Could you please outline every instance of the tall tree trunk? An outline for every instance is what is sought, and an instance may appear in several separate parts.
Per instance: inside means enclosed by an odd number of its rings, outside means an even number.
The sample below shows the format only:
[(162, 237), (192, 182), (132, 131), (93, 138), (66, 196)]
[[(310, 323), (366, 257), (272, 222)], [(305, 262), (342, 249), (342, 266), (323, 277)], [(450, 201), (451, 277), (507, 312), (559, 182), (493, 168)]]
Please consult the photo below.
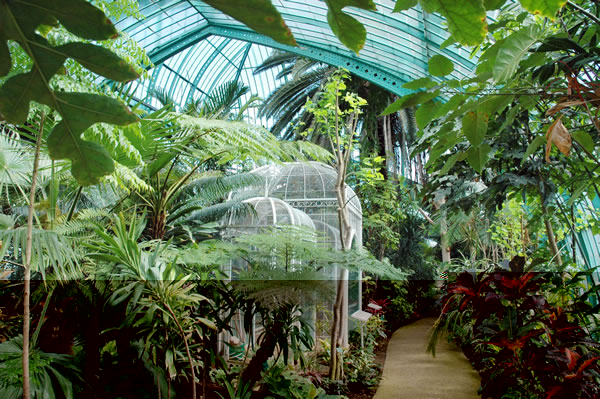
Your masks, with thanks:
[(333, 316), (330, 340), (331, 343), (330, 348), (330, 365), (329, 376), (331, 380), (340, 380), (343, 376), (343, 371), (341, 355), (337, 350), (339, 346), (340, 348), (339, 335), (341, 328), (340, 318), (341, 316), (344, 292), (343, 288), (344, 286), (342, 278), (338, 275), (336, 299), (333, 309)]
[(38, 171), (41, 142), (45, 120), (45, 114), (42, 112), (36, 145), (31, 186), (28, 210), (26, 243), (24, 269), (24, 283), (23, 338), (22, 364), (23, 372), (23, 399), (31, 399), (30, 382), (29, 357), (30, 353), (30, 320), (31, 272), (32, 243), (34, 206), (35, 200), (36, 182)]
[[(348, 279), (348, 270), (342, 270), (338, 278), (336, 301), (333, 310), (333, 323), (331, 335), (330, 378), (333, 380), (340, 380), (344, 376), (343, 371), (341, 354), (337, 349), (347, 345), (347, 301)], [(347, 207), (346, 188), (345, 179), (347, 167), (348, 153), (343, 153), (339, 151), (337, 157), (337, 178), (335, 187), (338, 204), (338, 216), (340, 231), (340, 242), (342, 251), (346, 251), (351, 249), (352, 241), (352, 231)]]
[[(442, 259), (443, 263), (447, 263), (451, 261), (451, 249), (448, 236), (447, 215), (445, 210), (441, 210), (442, 213), (440, 223), (440, 243), (442, 254)], [(440, 210), (440, 209), (447, 199), (443, 198), (442, 199), (434, 201), (434, 205), (436, 209)]]
[(447, 219), (446, 214), (444, 211), (440, 223), (440, 242), (442, 253), (442, 261), (445, 263), (449, 263), (451, 260), (451, 250), (449, 241), (448, 237), (447, 224)]
[(240, 384), (245, 384), (250, 383), (252, 387), (261, 377), (261, 372), (263, 369), (263, 365), (274, 353), (277, 342), (276, 337), (283, 333), (284, 324), (281, 320), (276, 320), (269, 326), (268, 331), (255, 354), (242, 373), (240, 379)]
[(386, 169), (387, 171), (386, 176), (389, 176), (393, 181), (397, 180), (397, 172), (396, 158), (393, 143), (393, 131), (391, 127), (391, 115), (383, 116), (382, 124), (382, 128), (383, 132), (385, 153), (386, 163)]

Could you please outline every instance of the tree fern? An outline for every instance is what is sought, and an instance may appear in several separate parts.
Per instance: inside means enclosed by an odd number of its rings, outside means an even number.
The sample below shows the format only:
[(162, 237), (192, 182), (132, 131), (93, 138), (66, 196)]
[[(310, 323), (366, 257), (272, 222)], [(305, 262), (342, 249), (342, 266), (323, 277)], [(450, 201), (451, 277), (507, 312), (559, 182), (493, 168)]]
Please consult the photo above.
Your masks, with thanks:
[[(184, 115), (176, 121), (177, 125), (184, 129), (188, 129), (196, 134), (195, 144), (196, 148), (194, 155), (201, 160), (214, 159), (220, 162), (239, 161), (251, 160), (258, 163), (264, 163), (268, 161), (291, 161), (308, 159), (303, 152), (298, 149), (304, 144), (298, 144), (299, 147), (289, 147), (283, 148), (278, 140), (267, 129), (241, 122), (233, 122), (189, 117)], [(314, 147), (306, 146), (312, 148), (315, 156)]]

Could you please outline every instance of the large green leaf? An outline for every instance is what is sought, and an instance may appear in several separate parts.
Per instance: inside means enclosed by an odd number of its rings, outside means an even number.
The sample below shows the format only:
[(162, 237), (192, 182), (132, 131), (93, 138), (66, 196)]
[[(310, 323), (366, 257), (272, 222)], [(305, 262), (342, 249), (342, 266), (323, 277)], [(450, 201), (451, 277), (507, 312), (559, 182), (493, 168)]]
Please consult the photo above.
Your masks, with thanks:
[(415, 118), (419, 129), (424, 129), (427, 124), (435, 118), (437, 109), (439, 106), (439, 104), (432, 100), (430, 100), (419, 107), (415, 113)]
[(325, 0), (328, 7), (327, 18), (329, 24), (333, 32), (344, 45), (358, 54), (365, 44), (366, 36), (366, 30), (362, 23), (351, 16), (343, 12), (344, 7), (353, 7), (372, 11), (376, 10), (376, 4), (371, 0)]
[(265, 35), (283, 44), (296, 46), (296, 42), (291, 31), (286, 24), (281, 15), (273, 5), (270, 0), (202, 0), (206, 3), (239, 21), (246, 25), (257, 32)]
[(542, 29), (537, 25), (531, 25), (523, 29), (518, 30), (507, 38), (499, 49), (496, 58), (493, 68), (493, 77), (496, 82), (504, 82), (513, 77), (517, 70), (520, 62), (530, 49), (542, 36)]
[(434, 76), (445, 76), (453, 72), (454, 68), (454, 65), (452, 61), (446, 57), (438, 54), (431, 57), (428, 63), (428, 69), (430, 74)]
[(486, 135), (489, 118), (488, 114), (483, 112), (478, 109), (477, 111), (473, 111), (467, 112), (464, 116), (462, 120), (462, 131), (465, 136), (473, 146), (479, 146), (483, 141)]
[(417, 105), (422, 104), (431, 100), (439, 95), (439, 90), (431, 92), (427, 91), (419, 92), (407, 95), (402, 97), (391, 104), (383, 111), (381, 115), (386, 115), (391, 114), (398, 111), (403, 108), (412, 107)]
[(452, 96), (448, 101), (440, 105), (435, 116), (436, 118), (441, 117), (456, 110), (460, 105), (464, 104), (466, 100), (469, 96), (464, 94), (457, 94)]
[(566, 4), (567, 0), (520, 0), (521, 5), (527, 10), (534, 14), (542, 15), (547, 17), (554, 18), (559, 10)]
[(470, 147), (467, 152), (467, 156), (466, 157), (467, 161), (471, 166), (474, 169), (480, 174), (483, 168), (487, 162), (491, 148), (487, 143), (484, 143), (479, 146), (474, 147)]
[(546, 140), (545, 136), (541, 135), (542, 136), (537, 136), (528, 146), (525, 153), (522, 158), (521, 163), (522, 164), (526, 161), (529, 156), (531, 155), (546, 142)]
[(467, 155), (467, 153), (463, 152), (458, 152), (453, 154), (448, 158), (448, 159), (442, 168), (439, 173), (443, 175), (447, 174), (450, 169), (457, 163), (455, 162), (461, 161), (465, 159)]
[(55, 109), (62, 117), (48, 138), (48, 147), (52, 159), (71, 159), (74, 178), (82, 185), (96, 184), (99, 178), (114, 171), (114, 163), (103, 146), (81, 139), (83, 132), (95, 123), (102, 122), (124, 125), (135, 122), (137, 118), (124, 105), (113, 99), (93, 94), (55, 92), (50, 85), (51, 78), (61, 70), (67, 58), (73, 58), (90, 70), (113, 80), (124, 81), (135, 79), (137, 75), (131, 67), (111, 52), (95, 45), (82, 43), (69, 43), (55, 48), (44, 38), (37, 34), (36, 30), (40, 24), (53, 25), (59, 21), (71, 32), (86, 39), (105, 40), (116, 36), (117, 32), (111, 22), (100, 10), (83, 0), (15, 0), (10, 2), (0, 1), (0, 37), (4, 46), (7, 40), (16, 41), (33, 61), (33, 66), (29, 72), (15, 75), (6, 80), (0, 88), (0, 119), (17, 124), (25, 123), (29, 114), (30, 102), (35, 101)]
[(594, 153), (595, 144), (593, 139), (590, 134), (582, 130), (577, 130), (570, 133), (575, 141), (590, 154)]
[(78, 36), (86, 39), (95, 40), (104, 40), (118, 38), (118, 33), (111, 21), (104, 14), (101, 10), (84, 0), (29, 0), (27, 1), (19, 1), (22, 3), (35, 4), (35, 13), (44, 13), (54, 16), (68, 30)]
[(63, 45), (54, 50), (61, 53), (68, 57), (73, 59), (86, 68), (91, 71), (112, 80), (124, 82), (137, 79), (139, 76), (133, 67), (115, 54), (103, 47), (85, 43), (74, 42)]
[(491, 95), (485, 97), (481, 99), (478, 105), (478, 109), (483, 112), (487, 113), (488, 115), (492, 115), (496, 113), (501, 113), (507, 106), (511, 104), (514, 99), (514, 95)]
[(396, 0), (396, 4), (395, 4), (393, 12), (400, 12), (404, 10), (407, 10), (417, 5), (418, 1), (419, 0)]
[(417, 90), (423, 88), (428, 89), (434, 87), (437, 83), (433, 81), (428, 77), (423, 77), (425, 78), (421, 78), (407, 82), (402, 87), (407, 89), (410, 90)]
[(424, 10), (431, 13), (437, 12), (446, 18), (449, 31), (454, 39), (458, 42), (465, 45), (476, 45), (482, 42), (487, 32), (487, 26), (485, 9), (482, 0), (459, 1), (453, 0), (420, 0), (420, 3)]

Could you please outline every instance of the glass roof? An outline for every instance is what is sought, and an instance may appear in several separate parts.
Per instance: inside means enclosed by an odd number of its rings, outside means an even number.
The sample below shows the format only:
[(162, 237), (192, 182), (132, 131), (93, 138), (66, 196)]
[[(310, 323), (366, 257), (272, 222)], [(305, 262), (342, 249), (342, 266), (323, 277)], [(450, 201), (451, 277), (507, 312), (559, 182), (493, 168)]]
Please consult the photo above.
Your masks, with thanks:
[(456, 66), (453, 77), (458, 78), (467, 77), (474, 65), (468, 50), (452, 46), (440, 51), (440, 46), (448, 37), (441, 17), (415, 8), (399, 13), (392, 13), (395, 0), (376, 0), (377, 12), (348, 7), (343, 10), (361, 21), (367, 29), (367, 41), (358, 56), (343, 46), (331, 31), (326, 21), (326, 4), (320, 0), (273, 0), (273, 4), (280, 12), (295, 36), (298, 47), (283, 45), (254, 31), (199, 0), (139, 0), (139, 11), (145, 18), (139, 20), (129, 17), (116, 21), (116, 26), (137, 41), (145, 48), (156, 67), (151, 72), (152, 79), (139, 85), (136, 96), (154, 106), (159, 104), (147, 98), (147, 88), (162, 88), (181, 106), (193, 99), (200, 99), (213, 88), (232, 80), (240, 80), (250, 87), (252, 93), (264, 98), (277, 84), (275, 76), (278, 71), (270, 71), (265, 75), (252, 76), (252, 70), (268, 56), (272, 48), (285, 50), (333, 65), (349, 69), (352, 73), (400, 95), (406, 94), (406, 90), (401, 87), (404, 82), (427, 75), (427, 62), (434, 54), (442, 54), (452, 59)]

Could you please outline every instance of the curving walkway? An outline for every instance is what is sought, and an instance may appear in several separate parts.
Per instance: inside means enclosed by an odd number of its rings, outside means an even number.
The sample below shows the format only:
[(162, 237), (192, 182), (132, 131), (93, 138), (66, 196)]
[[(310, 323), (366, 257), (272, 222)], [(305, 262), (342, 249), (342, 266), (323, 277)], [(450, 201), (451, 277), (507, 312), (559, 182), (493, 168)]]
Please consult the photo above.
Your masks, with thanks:
[(478, 399), (477, 391), (480, 385), (480, 378), (459, 348), (443, 339), (438, 341), (435, 358), (425, 352), (425, 345), (428, 333), (436, 318), (425, 318), (397, 330), (389, 341), (382, 379), (374, 399)]

